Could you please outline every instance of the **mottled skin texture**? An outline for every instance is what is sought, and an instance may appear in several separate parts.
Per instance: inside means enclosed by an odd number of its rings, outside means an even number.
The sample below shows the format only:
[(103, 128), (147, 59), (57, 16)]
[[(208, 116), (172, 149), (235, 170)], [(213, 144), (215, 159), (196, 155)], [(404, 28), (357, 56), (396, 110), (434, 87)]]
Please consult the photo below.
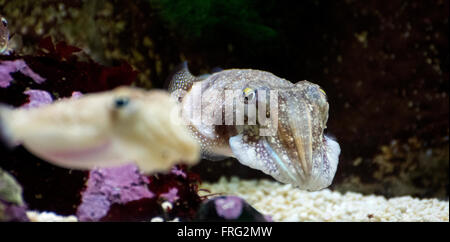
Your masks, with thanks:
[[(248, 69), (234, 69), (221, 71), (208, 76), (195, 77), (190, 74), (185, 63), (173, 76), (169, 89), (180, 103), (182, 112), (187, 124), (195, 138), (200, 141), (204, 158), (208, 159), (217, 160), (223, 157), (235, 157), (243, 164), (262, 171), (285, 183), (289, 183), (302, 189), (318, 190), (330, 185), (336, 171), (340, 149), (337, 143), (323, 134), (328, 117), (328, 103), (325, 93), (318, 85), (305, 81), (300, 81), (295, 84), (267, 72)], [(263, 126), (259, 121), (263, 118), (257, 114), (262, 107), (266, 109), (266, 117), (275, 120)], [(242, 114), (237, 108), (237, 100), (241, 100), (245, 108)], [(240, 115), (244, 115), (244, 124), (239, 124), (234, 118)], [(262, 129), (274, 131), (271, 135), (261, 135)], [(201, 92), (201, 105), (195, 100)], [(271, 113), (270, 106), (275, 107), (276, 113)], [(256, 109), (255, 113), (250, 111), (252, 104)], [(269, 95), (270, 91), (276, 92), (273, 97)], [(222, 113), (221, 118), (212, 115)], [(201, 112), (202, 123), (198, 121)], [(226, 120), (235, 120), (229, 125), (224, 125), (231, 123)], [(231, 113), (225, 110), (233, 110)]]
[(9, 31), (7, 27), (8, 25), (7, 21), (4, 17), (0, 15), (0, 54), (4, 54), (6, 53), (8, 49), (9, 37)]

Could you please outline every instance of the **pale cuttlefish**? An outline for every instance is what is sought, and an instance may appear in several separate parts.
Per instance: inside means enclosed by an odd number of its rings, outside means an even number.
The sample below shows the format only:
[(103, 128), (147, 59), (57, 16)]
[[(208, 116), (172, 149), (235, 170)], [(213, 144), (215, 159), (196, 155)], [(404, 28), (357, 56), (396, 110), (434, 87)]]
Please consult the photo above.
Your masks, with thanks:
[(23, 108), (10, 108), (0, 105), (1, 132), (4, 140), (13, 146), (21, 144), (33, 154), (51, 163), (68, 168), (89, 170), (95, 168), (116, 166), (132, 162), (136, 163), (142, 172), (147, 173), (161, 172), (169, 170), (174, 164), (181, 163), (192, 165), (199, 161), (200, 149), (197, 141), (190, 135), (188, 130), (181, 122), (177, 105), (167, 92), (154, 90), (150, 91), (128, 87), (120, 87), (113, 90), (104, 92), (87, 94), (77, 99), (61, 99), (45, 106), (27, 109)]
[(211, 160), (218, 160), (228, 157), (234, 157), (242, 164), (262, 171), (281, 182), (290, 184), (301, 189), (312, 190), (318, 190), (329, 186), (333, 180), (337, 167), (340, 150), (339, 144), (333, 139), (324, 134), (328, 118), (329, 106), (325, 92), (317, 85), (307, 81), (300, 81), (294, 84), (268, 72), (249, 69), (237, 69), (223, 70), (210, 75), (194, 76), (190, 73), (186, 62), (176, 69), (170, 79), (169, 90), (179, 103), (183, 121), (189, 128), (193, 136), (201, 143), (202, 157)]

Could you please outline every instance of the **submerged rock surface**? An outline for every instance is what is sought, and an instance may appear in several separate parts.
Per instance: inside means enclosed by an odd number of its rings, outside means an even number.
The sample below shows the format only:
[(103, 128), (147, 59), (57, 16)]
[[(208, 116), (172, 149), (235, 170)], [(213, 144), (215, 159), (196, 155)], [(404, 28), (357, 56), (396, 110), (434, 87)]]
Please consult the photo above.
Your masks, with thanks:
[(28, 216), (27, 218), (26, 211), (27, 207), (24, 202), (22, 198), (22, 188), (12, 176), (0, 168), (0, 222), (4, 222), (17, 221), (21, 222), (28, 221)]
[(253, 207), (240, 197), (234, 196), (220, 196), (204, 201), (200, 207), (197, 213), (196, 217), (196, 221), (225, 221), (232, 222), (230, 221), (255, 222), (270, 222), (271, 220), (269, 216), (265, 216), (259, 212)]

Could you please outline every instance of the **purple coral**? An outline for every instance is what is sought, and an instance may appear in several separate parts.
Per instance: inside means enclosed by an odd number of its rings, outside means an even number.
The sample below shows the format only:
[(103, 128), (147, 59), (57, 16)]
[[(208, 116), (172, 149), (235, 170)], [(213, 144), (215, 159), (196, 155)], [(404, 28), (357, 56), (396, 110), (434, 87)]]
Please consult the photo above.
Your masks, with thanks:
[(53, 100), (51, 96), (47, 91), (37, 90), (28, 90), (24, 92), (24, 94), (28, 95), (29, 102), (21, 106), (21, 107), (26, 108), (34, 108), (39, 107), (44, 105), (49, 104), (53, 102)]
[(71, 98), (73, 99), (77, 99), (82, 97), (84, 95), (82, 93), (78, 91), (73, 91), (75, 92), (72, 92)]
[(171, 173), (176, 175), (179, 176), (184, 177), (182, 178), (187, 178), (187, 175), (186, 174), (182, 169), (175, 165), (172, 169), (171, 172)]
[[(28, 103), (23, 104), (21, 107), (24, 108), (33, 108), (40, 107), (53, 102), (53, 99), (51, 95), (47, 91), (39, 90), (28, 90), (23, 93), (27, 95), (28, 95)], [(75, 91), (72, 94), (71, 98), (74, 99), (78, 99), (82, 97), (83, 95), (81, 92)]]
[(172, 203), (179, 199), (179, 198), (178, 194), (177, 196), (178, 190), (175, 186), (174, 188), (170, 188), (170, 189), (167, 193), (163, 193), (159, 196), (161, 197)]
[(122, 166), (111, 168), (104, 168), (93, 170), (90, 173), (86, 189), (82, 195), (82, 203), (78, 208), (77, 215), (80, 221), (97, 221), (106, 216), (110, 208), (114, 204), (125, 204), (129, 202), (139, 200), (145, 198), (151, 198), (155, 195), (148, 189), (147, 185), (149, 182), (148, 178), (139, 173), (138, 166), (131, 164)]
[(31, 78), (33, 80), (37, 83), (40, 84), (44, 82), (46, 78), (43, 78), (39, 75), (34, 72), (25, 62), (24, 60), (20, 59), (12, 61), (4, 61), (0, 62), (0, 87), (4, 88), (8, 87), (13, 80), (12, 76), (10, 75), (11, 73), (20, 72), (24, 75)]
[(243, 200), (240, 198), (236, 196), (229, 196), (222, 198), (218, 198), (214, 201), (217, 214), (222, 217), (229, 220), (232, 219), (236, 219), (241, 215), (243, 207)]

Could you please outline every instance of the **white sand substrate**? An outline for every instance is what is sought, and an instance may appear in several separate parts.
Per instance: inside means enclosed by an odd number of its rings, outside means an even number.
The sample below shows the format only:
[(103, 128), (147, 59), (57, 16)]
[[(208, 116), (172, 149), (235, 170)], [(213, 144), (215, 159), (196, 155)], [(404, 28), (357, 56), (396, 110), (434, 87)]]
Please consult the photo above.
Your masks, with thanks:
[[(436, 199), (421, 199), (405, 196), (387, 199), (382, 196), (368, 195), (352, 192), (341, 193), (327, 189), (311, 192), (296, 189), (289, 185), (267, 180), (244, 180), (234, 177), (228, 180), (222, 177), (217, 183), (203, 183), (200, 187), (218, 195), (236, 195), (243, 198), (263, 214), (271, 216), (274, 221), (399, 221), (449, 221), (449, 201), (443, 201)], [(44, 212), (30, 211), (26, 213), (32, 222), (76, 222), (77, 218), (73, 216), (60, 216), (51, 212)], [(206, 195), (206, 191), (199, 194)]]
[(52, 212), (44, 212), (32, 211), (28, 211), (27, 214), (28, 217), (31, 222), (76, 222), (79, 220), (74, 216), (61, 216), (56, 214)]
[[(364, 195), (359, 193), (347, 192), (344, 194), (326, 189), (320, 191), (312, 192), (304, 191), (296, 189), (289, 185), (267, 180), (244, 180), (234, 177), (229, 180), (223, 177), (216, 183), (203, 183), (200, 188), (207, 189), (212, 193), (220, 193), (220, 195), (235, 195), (240, 196), (262, 213), (271, 216), (274, 221), (444, 221), (449, 222), (449, 201), (443, 201), (436, 199), (420, 199), (409, 196), (405, 196), (387, 199), (383, 196), (369, 195)], [(208, 194), (202, 191), (201, 195)]]

